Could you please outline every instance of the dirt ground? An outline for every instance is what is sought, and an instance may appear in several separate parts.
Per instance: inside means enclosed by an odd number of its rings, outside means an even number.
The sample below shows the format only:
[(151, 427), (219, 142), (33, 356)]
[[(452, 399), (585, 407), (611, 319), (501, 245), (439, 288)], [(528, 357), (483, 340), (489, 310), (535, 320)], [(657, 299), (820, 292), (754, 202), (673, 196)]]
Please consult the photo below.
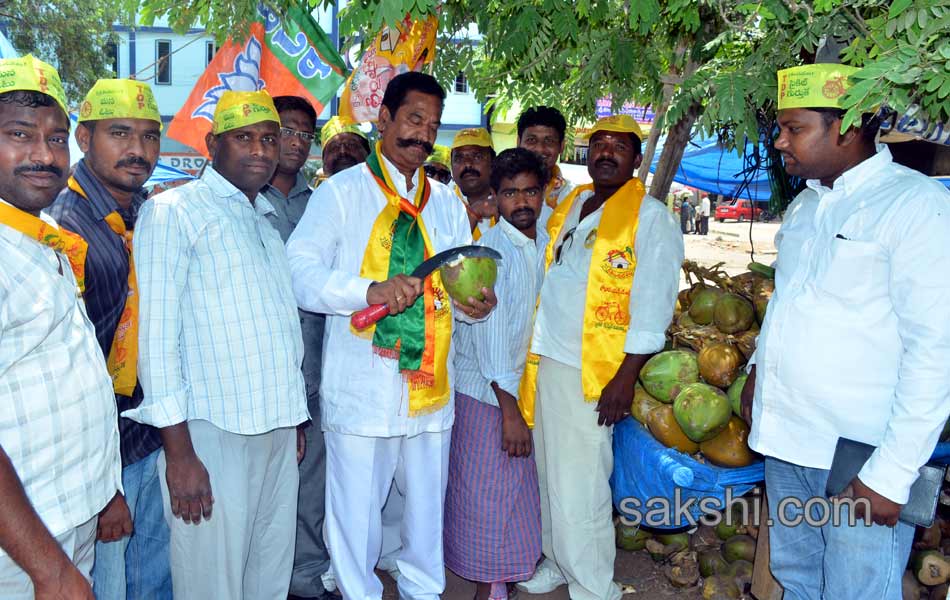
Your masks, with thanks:
[[(745, 272), (753, 249), (756, 262), (771, 264), (775, 259), (776, 253), (773, 241), (780, 224), (776, 222), (770, 223), (752, 223), (750, 243), (750, 223), (737, 223), (732, 221), (721, 223), (710, 220), (708, 236), (684, 235), (686, 258), (707, 266), (723, 263), (722, 268), (731, 275)], [(624, 596), (624, 600), (701, 600), (702, 592), (699, 586), (687, 589), (676, 588), (669, 584), (660, 567), (655, 564), (645, 552), (629, 552), (618, 550), (615, 566), (615, 578), (619, 583), (632, 585), (632, 591)], [(471, 600), (474, 596), (474, 586), (448, 571), (446, 590), (442, 597), (446, 600)], [(544, 595), (519, 594), (519, 600), (570, 600), (565, 585), (552, 592)], [(385, 586), (384, 600), (398, 600), (398, 594), (395, 584), (388, 574), (379, 572)]]
[(731, 221), (720, 223), (710, 219), (709, 232), (706, 236), (688, 234), (684, 236), (686, 258), (695, 261), (704, 266), (711, 266), (720, 262), (724, 263), (722, 268), (732, 276), (746, 271), (748, 263), (752, 260), (750, 252), (754, 250), (755, 261), (765, 264), (770, 264), (775, 260), (776, 254), (774, 243), (774, 237), (780, 226), (780, 222), (760, 223), (752, 223), (750, 240), (750, 224)]

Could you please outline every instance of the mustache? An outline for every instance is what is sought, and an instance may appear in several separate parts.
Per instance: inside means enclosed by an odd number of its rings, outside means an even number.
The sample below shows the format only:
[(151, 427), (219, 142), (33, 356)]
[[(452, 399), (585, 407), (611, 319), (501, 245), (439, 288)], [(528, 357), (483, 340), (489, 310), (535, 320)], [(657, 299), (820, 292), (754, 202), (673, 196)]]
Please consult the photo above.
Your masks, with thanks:
[(14, 168), (14, 175), (20, 175), (26, 173), (33, 173), (48, 172), (60, 177), (63, 175), (63, 170), (53, 165), (31, 165), (27, 166), (22, 166)]
[(518, 217), (520, 215), (535, 217), (536, 215), (535, 211), (529, 207), (525, 207), (520, 209), (519, 209), (512, 212), (511, 215), (512, 218)]
[(459, 178), (463, 178), (469, 173), (473, 174), (477, 177), (480, 177), (481, 175), (480, 171), (472, 167), (467, 167), (460, 173)]
[(434, 145), (423, 140), (407, 138), (397, 138), (396, 141), (397, 146), (401, 148), (407, 148), (414, 145), (423, 149), (427, 154), (431, 154), (434, 149)]
[(134, 156), (119, 161), (116, 163), (115, 168), (122, 168), (132, 166), (140, 166), (149, 169), (151, 169), (153, 165), (152, 165), (147, 161), (140, 157)]
[(615, 160), (608, 158), (603, 158), (595, 161), (595, 167), (599, 167), (603, 165), (609, 164), (616, 168), (618, 164)]

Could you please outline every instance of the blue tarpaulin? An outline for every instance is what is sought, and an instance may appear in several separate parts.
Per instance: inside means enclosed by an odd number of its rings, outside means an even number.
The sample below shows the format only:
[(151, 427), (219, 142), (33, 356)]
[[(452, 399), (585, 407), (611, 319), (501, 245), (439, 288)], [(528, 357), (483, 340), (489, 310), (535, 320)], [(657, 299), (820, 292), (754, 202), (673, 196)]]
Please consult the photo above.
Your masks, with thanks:
[[(675, 529), (694, 524), (684, 515), (675, 515), (675, 501), (678, 493), (680, 507), (690, 502), (689, 512), (695, 521), (704, 514), (699, 502), (705, 498), (709, 509), (722, 509), (727, 489), (731, 489), (731, 498), (737, 498), (751, 490), (756, 484), (764, 480), (764, 463), (760, 461), (742, 468), (723, 468), (701, 463), (686, 454), (664, 446), (653, 437), (645, 427), (630, 416), (614, 426), (613, 436), (614, 468), (610, 481), (614, 506), (621, 515), (635, 521), (638, 516), (644, 525), (661, 529)], [(933, 452), (931, 461), (941, 464), (950, 464), (950, 443), (939, 443)], [(672, 509), (663, 514), (664, 504)]]
[[(771, 199), (771, 188), (766, 170), (759, 170), (753, 174), (748, 190), (738, 191), (743, 182), (742, 172), (746, 169), (747, 161), (735, 150), (726, 150), (714, 139), (695, 137), (688, 143), (680, 165), (674, 177), (674, 181), (706, 192), (719, 194), (726, 197), (737, 197), (765, 202)], [(665, 137), (659, 140), (650, 170), (654, 173), (662, 151)], [(751, 144), (747, 144), (745, 153), (750, 154), (756, 151)], [(761, 164), (765, 163), (765, 150), (760, 146)]]

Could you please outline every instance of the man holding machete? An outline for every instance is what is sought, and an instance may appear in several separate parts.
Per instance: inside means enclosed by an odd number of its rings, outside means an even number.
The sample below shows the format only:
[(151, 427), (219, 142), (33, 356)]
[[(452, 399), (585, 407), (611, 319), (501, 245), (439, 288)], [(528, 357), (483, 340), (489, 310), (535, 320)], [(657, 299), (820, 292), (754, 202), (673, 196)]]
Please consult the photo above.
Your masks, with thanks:
[[(383, 587), (373, 570), (381, 545), (381, 509), (393, 480), (407, 498), (402, 530), (404, 544), (398, 556), (400, 597), (436, 599), (445, 587), (442, 545), (442, 504), (446, 485), (450, 431), (453, 422), (452, 321), (486, 318), (497, 301), (492, 290), (483, 288), (484, 302), (473, 298), (453, 309), (437, 272), (425, 279), (408, 276), (424, 259), (444, 250), (471, 243), (470, 226), (463, 207), (446, 186), (427, 179), (421, 169), (432, 148), (440, 123), (445, 93), (432, 76), (410, 71), (391, 80), (384, 94), (378, 122), (381, 138), (363, 167), (345, 170), (320, 185), (287, 246), (297, 300), (302, 309), (327, 314), (321, 413), (327, 449), (327, 495), (326, 532), (334, 573), (345, 598), (381, 598)], [(351, 327), (350, 315), (369, 305), (388, 304), (388, 316), (361, 331)]]

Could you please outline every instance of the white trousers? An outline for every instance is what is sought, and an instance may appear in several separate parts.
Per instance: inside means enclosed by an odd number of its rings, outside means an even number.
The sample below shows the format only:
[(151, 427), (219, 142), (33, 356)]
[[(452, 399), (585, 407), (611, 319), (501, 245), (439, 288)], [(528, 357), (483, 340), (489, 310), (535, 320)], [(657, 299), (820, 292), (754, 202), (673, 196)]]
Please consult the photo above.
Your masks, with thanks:
[(568, 582), (571, 600), (618, 600), (622, 596), (620, 590), (613, 580), (616, 550), (614, 529), (612, 521), (612, 498), (609, 480), (613, 466), (612, 427), (599, 426), (595, 403), (584, 402), (580, 370), (542, 356), (538, 374), (535, 427), (533, 433), (540, 491), (542, 523), (542, 548), (544, 556), (555, 562)]
[(165, 516), (170, 528), (170, 565), (175, 600), (254, 600), (287, 598), (292, 573), (296, 532), (297, 495), (299, 481), (296, 457), (296, 428), (283, 428), (257, 435), (239, 435), (222, 430), (206, 421), (189, 421), (189, 428), (194, 449), (209, 474), (214, 503), (211, 518), (196, 525), (186, 523), (171, 513), (167, 483), (165, 453), (161, 453), (158, 460)]
[[(67, 556), (73, 563), (84, 577), (91, 583), (91, 571), (94, 561), (94, 553), (97, 531), (98, 515), (86, 522), (56, 537), (57, 541)], [(34, 588), (31, 580), (25, 571), (7, 555), (5, 554), (0, 557), (0, 597), (4, 600), (34, 600)]]
[(326, 432), (327, 459), (326, 512), (325, 531), (336, 580), (345, 600), (380, 600), (384, 588), (373, 570), (380, 557), (382, 539), (382, 508), (394, 482), (406, 497), (400, 532), (402, 545), (395, 562), (401, 574), (398, 583), (400, 598), (407, 600), (437, 600), (446, 587), (443, 560), (443, 509), (451, 434), (451, 430), (408, 437), (377, 438)]

